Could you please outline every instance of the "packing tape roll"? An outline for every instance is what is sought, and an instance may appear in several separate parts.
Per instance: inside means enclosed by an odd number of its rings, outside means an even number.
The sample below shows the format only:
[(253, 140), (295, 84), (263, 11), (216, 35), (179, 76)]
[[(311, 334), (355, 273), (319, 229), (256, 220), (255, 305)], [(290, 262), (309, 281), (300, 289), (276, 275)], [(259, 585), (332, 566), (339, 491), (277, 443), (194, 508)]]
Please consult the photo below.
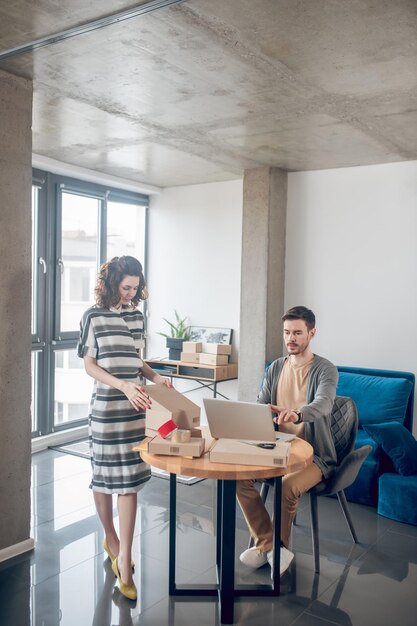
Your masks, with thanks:
[(191, 438), (191, 432), (190, 430), (182, 429), (178, 429), (174, 431), (173, 431), (171, 435), (171, 442), (174, 443), (186, 443), (190, 442)]
[(173, 420), (169, 420), (166, 422), (157, 429), (159, 433), (164, 439), (168, 437), (168, 435), (177, 429), (177, 426)]

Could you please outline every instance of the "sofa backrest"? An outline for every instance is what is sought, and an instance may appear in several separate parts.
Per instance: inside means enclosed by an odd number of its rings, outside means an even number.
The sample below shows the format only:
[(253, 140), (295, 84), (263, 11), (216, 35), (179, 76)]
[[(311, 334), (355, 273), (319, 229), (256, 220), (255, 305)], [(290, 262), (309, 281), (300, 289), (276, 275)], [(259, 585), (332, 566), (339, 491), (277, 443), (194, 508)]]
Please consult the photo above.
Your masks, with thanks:
[(409, 372), (338, 366), (339, 376), (337, 395), (347, 396), (353, 399), (357, 407), (360, 428), (364, 424), (373, 424), (388, 421), (399, 421), (412, 433), (414, 399), (415, 377), (413, 373)]

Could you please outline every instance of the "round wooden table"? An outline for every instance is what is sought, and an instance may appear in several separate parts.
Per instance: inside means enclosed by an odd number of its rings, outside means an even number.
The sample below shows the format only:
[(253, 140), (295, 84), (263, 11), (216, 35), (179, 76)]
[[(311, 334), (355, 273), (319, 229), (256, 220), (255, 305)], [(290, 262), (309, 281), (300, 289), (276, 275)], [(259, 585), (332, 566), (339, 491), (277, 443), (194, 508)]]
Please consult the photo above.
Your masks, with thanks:
[[(143, 460), (150, 465), (166, 471), (170, 474), (169, 556), (169, 594), (175, 596), (218, 596), (219, 602), (220, 623), (233, 624), (234, 606), (234, 598), (240, 596), (277, 596), (280, 592), (280, 550), (273, 550), (272, 585), (243, 585), (236, 588), (234, 578), (236, 506), (236, 481), (248, 479), (274, 479), (275, 486), (274, 495), (274, 546), (280, 546), (281, 518), (281, 488), (282, 476), (304, 468), (313, 461), (313, 450), (310, 444), (296, 437), (291, 443), (291, 451), (288, 464), (285, 468), (218, 463), (210, 462), (207, 451), (201, 458), (188, 458), (184, 457), (152, 454), (140, 449), (140, 454)], [(190, 586), (177, 585), (175, 581), (176, 561), (176, 475), (185, 475), (217, 480), (217, 512), (216, 561), (218, 577), (218, 585)]]
[(143, 460), (150, 465), (166, 471), (171, 474), (194, 476), (202, 478), (227, 480), (264, 479), (272, 478), (294, 472), (304, 468), (313, 461), (313, 450), (310, 444), (300, 438), (296, 438), (291, 443), (291, 452), (287, 466), (284, 468), (237, 464), (214, 463), (209, 460), (209, 456), (207, 452), (198, 458), (192, 458), (176, 456), (151, 454), (146, 451), (140, 450), (140, 454)]

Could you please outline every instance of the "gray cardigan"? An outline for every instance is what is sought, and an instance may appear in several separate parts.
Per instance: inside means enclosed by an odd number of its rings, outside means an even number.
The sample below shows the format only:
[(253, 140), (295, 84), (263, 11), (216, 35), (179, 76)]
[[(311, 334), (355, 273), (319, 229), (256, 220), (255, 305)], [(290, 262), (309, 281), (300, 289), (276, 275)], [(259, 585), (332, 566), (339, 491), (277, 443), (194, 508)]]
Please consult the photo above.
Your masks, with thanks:
[[(300, 407), (305, 425), (305, 438), (312, 446), (314, 450), (314, 461), (320, 468), (325, 478), (330, 476), (334, 467), (337, 463), (336, 453), (330, 427), (330, 416), (335, 398), (338, 379), (338, 370), (330, 361), (314, 354), (314, 359), (308, 375), (306, 394), (306, 406)], [(274, 361), (266, 371), (262, 387), (258, 395), (257, 402), (267, 404), (277, 404), (277, 387), (284, 363), (288, 357), (283, 357)]]

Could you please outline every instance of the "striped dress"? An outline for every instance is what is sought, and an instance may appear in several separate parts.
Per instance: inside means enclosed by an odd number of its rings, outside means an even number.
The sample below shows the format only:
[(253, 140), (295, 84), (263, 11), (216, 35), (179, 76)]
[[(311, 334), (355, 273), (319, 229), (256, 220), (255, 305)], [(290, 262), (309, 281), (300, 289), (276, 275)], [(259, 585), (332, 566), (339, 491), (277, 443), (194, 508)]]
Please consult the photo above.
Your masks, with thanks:
[[(150, 478), (150, 469), (132, 449), (145, 435), (145, 411), (137, 412), (132, 406), (125, 395), (118, 390), (95, 380), (89, 414), (89, 431), (92, 468), (92, 480), (90, 486), (94, 491), (110, 494), (114, 493), (123, 495), (138, 492)], [(95, 358), (99, 366), (117, 378), (143, 384), (141, 369), (143, 362), (140, 358), (137, 351), (144, 347), (144, 326), (142, 313), (136, 309), (105, 309), (94, 306), (85, 312), (80, 324), (80, 337), (78, 345), (78, 357), (89, 356)]]

